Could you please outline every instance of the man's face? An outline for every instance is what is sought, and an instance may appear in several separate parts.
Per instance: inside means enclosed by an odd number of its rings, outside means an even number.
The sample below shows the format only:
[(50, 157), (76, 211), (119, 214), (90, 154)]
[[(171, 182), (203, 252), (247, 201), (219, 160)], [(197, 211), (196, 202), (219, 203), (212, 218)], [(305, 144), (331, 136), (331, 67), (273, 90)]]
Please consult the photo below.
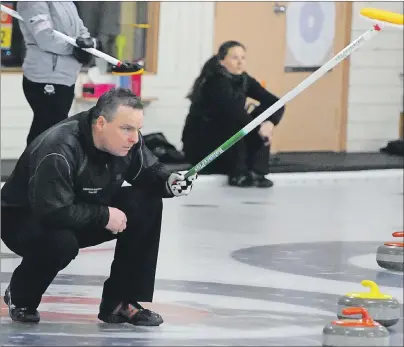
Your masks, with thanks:
[(143, 125), (143, 110), (133, 108), (125, 106), (119, 106), (116, 112), (114, 119), (109, 123), (102, 115), (96, 120), (96, 126), (101, 146), (104, 151), (116, 156), (126, 156), (131, 148), (139, 142), (139, 131)]

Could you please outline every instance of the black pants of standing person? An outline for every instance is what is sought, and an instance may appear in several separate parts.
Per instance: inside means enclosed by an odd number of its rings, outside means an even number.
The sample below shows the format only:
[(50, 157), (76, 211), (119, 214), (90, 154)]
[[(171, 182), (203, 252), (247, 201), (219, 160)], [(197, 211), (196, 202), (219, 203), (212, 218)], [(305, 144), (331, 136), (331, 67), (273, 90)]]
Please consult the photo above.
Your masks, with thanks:
[(57, 84), (36, 83), (29, 80), (24, 75), (23, 80), (23, 90), (26, 98), (33, 112), (33, 120), (27, 138), (27, 145), (39, 135), (43, 132), (59, 122), (67, 118), (74, 98), (74, 93), (75, 85), (68, 86)]
[(88, 228), (83, 230), (61, 229), (48, 229), (42, 226), (35, 216), (21, 210), (2, 206), (1, 237), (4, 243), (14, 252), (22, 257), (22, 261), (12, 275), (10, 286), (13, 304), (17, 307), (27, 307), (35, 309), (39, 306), (42, 296), (57, 274), (69, 264), (78, 254), (80, 248), (88, 247), (112, 240), (117, 239), (114, 258), (111, 268), (110, 276), (104, 283), (102, 298), (107, 301), (151, 302), (153, 297), (158, 250), (159, 248), (162, 212), (162, 198), (152, 195), (152, 193), (131, 187), (123, 187), (114, 199), (112, 205), (122, 210), (127, 215), (127, 228), (117, 236), (106, 229), (100, 229)]

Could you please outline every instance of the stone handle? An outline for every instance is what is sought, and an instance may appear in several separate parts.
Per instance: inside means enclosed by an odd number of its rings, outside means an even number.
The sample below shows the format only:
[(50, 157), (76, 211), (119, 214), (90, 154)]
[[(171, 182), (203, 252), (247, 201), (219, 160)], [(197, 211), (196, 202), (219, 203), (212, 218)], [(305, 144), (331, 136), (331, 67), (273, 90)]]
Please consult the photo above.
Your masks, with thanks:
[(365, 287), (366, 287), (370, 288), (370, 291), (371, 295), (381, 295), (378, 285), (373, 281), (368, 280), (364, 280), (360, 283)]
[(359, 315), (363, 316), (360, 318), (365, 322), (369, 322), (373, 321), (368, 312), (367, 309), (366, 309), (362, 307), (349, 307), (351, 308), (346, 308), (342, 310), (342, 312), (343, 314), (348, 316), (355, 315)]

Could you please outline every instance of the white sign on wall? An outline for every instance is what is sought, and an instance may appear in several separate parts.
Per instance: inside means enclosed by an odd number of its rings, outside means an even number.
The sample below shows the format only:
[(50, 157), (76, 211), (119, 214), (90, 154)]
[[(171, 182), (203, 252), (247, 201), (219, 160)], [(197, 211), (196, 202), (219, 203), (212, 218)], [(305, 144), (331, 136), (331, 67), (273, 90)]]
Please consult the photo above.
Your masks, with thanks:
[(290, 2), (287, 7), (286, 14), (286, 48), (285, 71), (290, 72), (314, 71), (328, 61), (333, 56), (333, 48), (335, 33), (335, 15), (336, 11), (334, 2)]

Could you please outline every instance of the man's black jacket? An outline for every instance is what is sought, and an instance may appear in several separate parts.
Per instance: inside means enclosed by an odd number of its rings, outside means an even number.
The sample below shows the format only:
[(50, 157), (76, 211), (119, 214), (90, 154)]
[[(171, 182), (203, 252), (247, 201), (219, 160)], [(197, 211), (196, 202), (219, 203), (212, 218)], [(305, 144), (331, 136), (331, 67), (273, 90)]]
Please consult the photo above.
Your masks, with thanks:
[(89, 226), (105, 227), (109, 219), (108, 207), (112, 198), (118, 191), (125, 180), (134, 186), (140, 186), (151, 190), (163, 197), (172, 197), (171, 193), (166, 189), (166, 181), (171, 173), (164, 167), (145, 145), (141, 135), (139, 141), (125, 157), (118, 157), (99, 150), (94, 146), (91, 127), (91, 114), (93, 108), (69, 118), (53, 127), (36, 138), (25, 150), (19, 159), (13, 172), (1, 190), (1, 198), (2, 206), (14, 207), (29, 211), (45, 225), (50, 227), (79, 229)]

